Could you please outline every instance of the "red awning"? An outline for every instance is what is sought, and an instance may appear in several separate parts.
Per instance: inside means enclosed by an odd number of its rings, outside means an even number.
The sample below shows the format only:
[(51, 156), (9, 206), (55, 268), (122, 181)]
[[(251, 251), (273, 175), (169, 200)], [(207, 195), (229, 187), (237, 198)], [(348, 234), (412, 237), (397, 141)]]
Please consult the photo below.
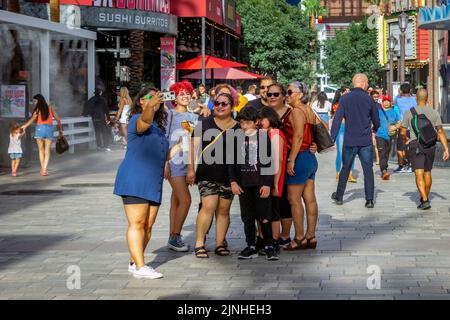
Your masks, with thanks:
[[(229, 68), (234, 67), (247, 67), (247, 65), (232, 61), (218, 58), (207, 55), (205, 55), (205, 68), (208, 69)], [(176, 69), (181, 70), (200, 70), (202, 67), (202, 55), (197, 56), (199, 57), (177, 64)]]
[[(263, 76), (246, 71), (233, 68), (223, 68), (221, 69), (207, 70), (206, 75), (206, 79), (211, 79), (211, 73), (213, 77), (215, 79), (240, 80), (247, 79), (258, 79), (263, 78)], [(182, 78), (187, 79), (201, 79), (202, 77), (201, 71), (198, 71), (182, 77)]]

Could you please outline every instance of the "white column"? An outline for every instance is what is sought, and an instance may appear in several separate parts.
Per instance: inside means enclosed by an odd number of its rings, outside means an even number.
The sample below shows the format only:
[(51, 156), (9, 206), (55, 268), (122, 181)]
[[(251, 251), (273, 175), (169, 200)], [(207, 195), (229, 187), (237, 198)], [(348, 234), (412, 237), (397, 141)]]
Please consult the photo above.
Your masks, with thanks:
[(42, 31), (39, 38), (40, 40), (40, 62), (41, 84), (40, 82), (41, 87), (41, 91), (40, 93), (44, 96), (47, 101), (50, 101), (50, 33), (47, 31)]
[(95, 48), (95, 41), (93, 40), (88, 40), (88, 62), (87, 66), (88, 70), (87, 81), (88, 99), (92, 97), (94, 95), (95, 83), (95, 53), (96, 55)]

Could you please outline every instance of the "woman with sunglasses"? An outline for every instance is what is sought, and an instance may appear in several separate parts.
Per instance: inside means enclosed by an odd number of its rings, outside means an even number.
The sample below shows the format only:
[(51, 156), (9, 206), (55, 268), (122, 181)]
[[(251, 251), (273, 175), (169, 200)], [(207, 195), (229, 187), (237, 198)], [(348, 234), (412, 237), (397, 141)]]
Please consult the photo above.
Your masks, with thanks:
[(187, 172), (188, 154), (190, 146), (190, 136), (198, 120), (198, 115), (187, 110), (192, 100), (192, 96), (194, 92), (193, 86), (187, 80), (173, 84), (169, 89), (175, 93), (176, 98), (172, 103), (175, 107), (167, 111), (167, 118), (166, 135), (169, 140), (170, 153), (174, 155), (172, 159), (166, 162), (164, 175), (165, 179), (169, 180), (172, 190), (170, 211), (169, 216), (170, 224), (169, 231), (168, 248), (178, 252), (185, 252), (189, 251), (189, 246), (183, 242), (181, 234), (182, 229), (190, 208), (191, 202), (191, 195), (186, 180)]
[[(312, 249), (316, 248), (317, 242), (315, 238), (315, 233), (318, 215), (318, 208), (315, 193), (315, 176), (318, 166), (316, 157), (309, 150), (313, 142), (313, 136), (312, 129), (314, 124), (320, 121), (315, 115), (310, 105), (310, 95), (308, 87), (304, 82), (292, 82), (288, 88), (288, 92), (287, 103), (292, 107), (292, 111), (289, 116), (289, 121), (292, 128), (284, 128), (287, 132), (286, 138), (290, 147), (290, 150), (287, 161), (287, 168), (286, 183), (288, 186), (288, 195), (295, 231), (295, 236), (293, 240), (286, 248), (286, 250)], [(302, 198), (305, 204), (307, 219), (307, 229), (305, 235), (304, 228), (304, 210)]]
[[(198, 186), (202, 205), (197, 217), (196, 224), (197, 235), (196, 233), (195, 255), (199, 258), (210, 258), (205, 247), (205, 237), (212, 220), (215, 212), (216, 218), (216, 246), (215, 253), (220, 256), (229, 256), (230, 252), (224, 242), (229, 225), (230, 219), (230, 209), (233, 198), (233, 194), (231, 189), (226, 158), (228, 147), (233, 149), (233, 146), (227, 146), (227, 130), (233, 131), (237, 129), (241, 126), (233, 119), (233, 107), (237, 102), (229, 93), (221, 93), (217, 95), (214, 105), (214, 117), (210, 117), (202, 120), (195, 128), (193, 138), (191, 142), (191, 161), (188, 165), (188, 171), (187, 182), (192, 185), (197, 182)], [(195, 171), (195, 163), (199, 164)], [(213, 130), (214, 134), (210, 134)]]
[(161, 95), (152, 88), (142, 88), (136, 98), (131, 108), (127, 139), (127, 149), (125, 157), (118, 170), (115, 183), (114, 194), (122, 197), (125, 212), (128, 222), (128, 228), (126, 237), (131, 259), (128, 270), (134, 277), (151, 279), (162, 278), (161, 274), (145, 264), (144, 253), (151, 237), (152, 229), (161, 203), (164, 169), (169, 145), (165, 135), (166, 119), (166, 113), (162, 107)]

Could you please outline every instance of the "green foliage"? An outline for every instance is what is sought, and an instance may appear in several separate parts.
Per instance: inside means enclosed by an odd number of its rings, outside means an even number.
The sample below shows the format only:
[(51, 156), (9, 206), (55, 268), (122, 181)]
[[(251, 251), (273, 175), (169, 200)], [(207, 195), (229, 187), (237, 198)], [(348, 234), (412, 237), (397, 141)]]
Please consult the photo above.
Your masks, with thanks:
[(316, 32), (310, 28), (307, 15), (298, 7), (290, 6), (283, 0), (239, 0), (237, 3), (242, 22), (244, 43), (243, 51), (248, 55), (250, 65), (261, 72), (277, 77), (279, 81), (285, 84), (295, 80), (311, 81), (314, 77), (313, 68), (313, 62), (316, 57), (315, 43), (316, 37)]
[(377, 52), (377, 30), (368, 28), (365, 20), (361, 23), (352, 23), (346, 31), (338, 31), (335, 38), (327, 40), (325, 44), (326, 59), (323, 61), (325, 72), (329, 74), (332, 83), (340, 85), (350, 85), (354, 74), (359, 73), (364, 73), (368, 76), (370, 84), (378, 81), (380, 72), (383, 67), (378, 63)]
[(321, 6), (320, 0), (305, 0), (300, 3), (304, 7), (304, 11), (308, 16), (312, 16), (316, 17), (321, 16), (326, 16), (328, 11), (326, 8)]

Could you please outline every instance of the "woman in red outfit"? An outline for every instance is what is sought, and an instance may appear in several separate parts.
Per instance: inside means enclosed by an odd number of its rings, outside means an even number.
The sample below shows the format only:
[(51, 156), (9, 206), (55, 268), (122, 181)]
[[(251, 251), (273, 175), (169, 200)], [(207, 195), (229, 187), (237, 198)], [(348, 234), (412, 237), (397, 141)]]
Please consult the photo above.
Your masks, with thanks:
[[(288, 187), (288, 199), (291, 206), (291, 210), (295, 229), (295, 236), (292, 242), (287, 246), (286, 250), (295, 250), (311, 248), (314, 249), (317, 244), (315, 237), (315, 233), (318, 216), (318, 208), (315, 193), (315, 176), (318, 166), (317, 160), (314, 154), (309, 151), (313, 143), (313, 138), (312, 129), (314, 124), (319, 122), (312, 109), (309, 103), (310, 95), (308, 87), (305, 83), (299, 82), (294, 82), (289, 85), (287, 92), (287, 103), (292, 107), (292, 111), (284, 120), (287, 143), (290, 150), (287, 161), (286, 172), (286, 183)], [(305, 234), (304, 227), (304, 210), (302, 198), (305, 204), (307, 219), (307, 229)]]

